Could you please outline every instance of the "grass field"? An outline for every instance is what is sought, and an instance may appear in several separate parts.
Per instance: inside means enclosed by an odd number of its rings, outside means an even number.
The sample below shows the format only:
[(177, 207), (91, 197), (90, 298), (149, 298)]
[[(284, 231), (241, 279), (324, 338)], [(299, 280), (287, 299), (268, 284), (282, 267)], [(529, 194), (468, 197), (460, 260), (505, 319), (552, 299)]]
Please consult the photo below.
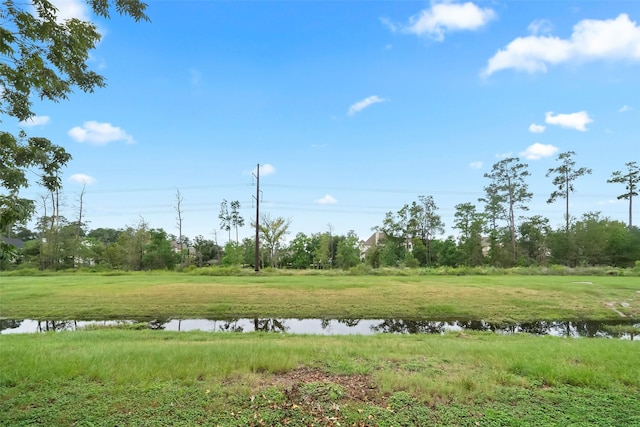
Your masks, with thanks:
[(562, 426), (640, 426), (640, 370), (637, 363), (640, 348), (637, 342), (600, 339), (568, 339), (528, 336), (502, 336), (483, 333), (410, 336), (391, 335), (327, 337), (268, 334), (215, 334), (199, 332), (179, 333), (147, 331), (98, 330), (0, 337), (0, 425), (133, 425), (211, 425), (215, 426), (276, 425), (316, 426), (365, 425)]
[(67, 319), (108, 319), (146, 317), (200, 318), (261, 317), (294, 318), (390, 318), (425, 319), (468, 318), (499, 322), (541, 320), (589, 320), (620, 319), (622, 314), (630, 318), (640, 318), (640, 281), (637, 277), (559, 276), (400, 276), (396, 277), (362, 276), (268, 276), (219, 277), (198, 276), (176, 273), (157, 274), (131, 274), (112, 276), (95, 274), (30, 277), (0, 276), (0, 317), (8, 318)]
[[(575, 426), (640, 426), (640, 342), (615, 339), (580, 339), (471, 332), (434, 335), (315, 336), (257, 333), (248, 334), (133, 330), (101, 327), (83, 331), (0, 336), (0, 426), (193, 426)], [(575, 320), (640, 319), (640, 282), (637, 277), (579, 276), (358, 276), (318, 275), (211, 277), (176, 273), (115, 275), (81, 274), (39, 276), (0, 276), (0, 317), (48, 319), (106, 319), (143, 317), (219, 318), (230, 317), (320, 318), (390, 318), (437, 319), (463, 317), (492, 321)]]

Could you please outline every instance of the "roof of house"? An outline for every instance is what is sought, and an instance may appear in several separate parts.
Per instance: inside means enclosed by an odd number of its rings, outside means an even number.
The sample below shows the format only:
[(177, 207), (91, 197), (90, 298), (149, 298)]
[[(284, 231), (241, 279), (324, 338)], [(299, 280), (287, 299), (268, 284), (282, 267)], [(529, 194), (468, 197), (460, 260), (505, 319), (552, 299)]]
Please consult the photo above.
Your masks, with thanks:
[(378, 244), (385, 236), (385, 233), (380, 231), (375, 231), (367, 240), (363, 242), (363, 245), (368, 246), (374, 246)]
[(24, 241), (20, 240), (22, 239), (8, 237), (2, 236), (0, 236), (0, 240), (5, 243), (15, 247), (19, 249), (23, 249), (24, 245)]

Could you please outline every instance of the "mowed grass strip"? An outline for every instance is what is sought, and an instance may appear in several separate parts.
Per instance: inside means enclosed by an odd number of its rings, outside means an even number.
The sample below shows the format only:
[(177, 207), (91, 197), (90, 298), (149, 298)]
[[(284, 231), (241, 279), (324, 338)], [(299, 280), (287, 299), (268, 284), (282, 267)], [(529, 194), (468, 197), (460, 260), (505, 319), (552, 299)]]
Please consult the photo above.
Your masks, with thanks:
[(258, 425), (261, 418), (265, 425), (343, 425), (512, 425), (637, 425), (640, 400), (640, 371), (637, 367), (638, 342), (600, 339), (570, 339), (530, 336), (504, 336), (482, 333), (410, 336), (395, 335), (326, 337), (255, 333), (251, 334), (188, 332), (96, 330), (28, 335), (0, 336), (0, 424), (5, 425)]
[(414, 276), (398, 277), (358, 276), (289, 276), (221, 277), (193, 276), (178, 273), (150, 274), (141, 273), (107, 277), (98, 274), (27, 277), (0, 277), (0, 317), (12, 318), (65, 319), (109, 319), (147, 317), (200, 318), (264, 317), (285, 318), (395, 318), (420, 319), (471, 318), (497, 322), (539, 320), (592, 320), (620, 318), (620, 313), (631, 318), (640, 318), (640, 281), (635, 277), (526, 276), (478, 276), (444, 277)]

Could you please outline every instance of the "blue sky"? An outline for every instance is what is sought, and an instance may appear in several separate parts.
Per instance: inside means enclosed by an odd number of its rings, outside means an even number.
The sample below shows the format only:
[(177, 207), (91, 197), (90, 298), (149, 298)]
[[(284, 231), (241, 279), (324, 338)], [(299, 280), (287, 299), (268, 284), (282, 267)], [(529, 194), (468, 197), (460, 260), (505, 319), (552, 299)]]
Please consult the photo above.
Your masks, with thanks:
[[(43, 136), (64, 147), (75, 157), (63, 174), (65, 209), (69, 218), (75, 218), (78, 194), (86, 181), (85, 216), (91, 228), (133, 225), (142, 217), (151, 225), (176, 234), (176, 188), (183, 194), (183, 233), (190, 237), (217, 233), (219, 242), (227, 241), (217, 219), (222, 199), (240, 201), (247, 224), (254, 214), (252, 172), (258, 162), (262, 165), (263, 212), (291, 218), (291, 235), (327, 231), (329, 223), (338, 235), (352, 230), (365, 239), (388, 211), (396, 211), (421, 195), (433, 195), (450, 234), (456, 203), (477, 202), (489, 180), (482, 176), (505, 155), (518, 156), (530, 166), (529, 186), (534, 195), (528, 215), (546, 215), (555, 227), (563, 223), (563, 203), (545, 204), (554, 188), (545, 174), (561, 151), (575, 150), (577, 165), (593, 168), (593, 174), (578, 180), (570, 202), (573, 216), (592, 210), (626, 223), (628, 204), (615, 198), (625, 190), (622, 185), (605, 183), (613, 171), (623, 169), (626, 162), (640, 160), (640, 3), (629, 1), (494, 1), (490, 2), (350, 1), (149, 1), (150, 23), (136, 23), (126, 18), (96, 19), (77, 1), (56, 1), (63, 17), (77, 16), (93, 20), (105, 36), (91, 57), (91, 66), (106, 77), (109, 86), (92, 94), (76, 93), (61, 103), (36, 102), (33, 122), (20, 124), (5, 118), (2, 123), (14, 130), (21, 126), (31, 135)], [(31, 187), (26, 193), (37, 198), (40, 190)], [(240, 236), (253, 234), (248, 225)]]

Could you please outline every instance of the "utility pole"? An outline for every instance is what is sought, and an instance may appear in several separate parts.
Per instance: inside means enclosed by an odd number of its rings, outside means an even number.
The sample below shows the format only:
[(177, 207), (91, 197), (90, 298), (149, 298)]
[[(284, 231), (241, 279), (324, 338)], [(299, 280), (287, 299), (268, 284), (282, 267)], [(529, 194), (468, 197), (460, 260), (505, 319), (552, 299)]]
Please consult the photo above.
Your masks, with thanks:
[(256, 194), (255, 198), (256, 204), (256, 209), (255, 232), (255, 258), (254, 263), (255, 273), (259, 272), (260, 267), (259, 266), (259, 205), (260, 201), (259, 176), (259, 164), (257, 164), (256, 173), (252, 174), (256, 177)]

